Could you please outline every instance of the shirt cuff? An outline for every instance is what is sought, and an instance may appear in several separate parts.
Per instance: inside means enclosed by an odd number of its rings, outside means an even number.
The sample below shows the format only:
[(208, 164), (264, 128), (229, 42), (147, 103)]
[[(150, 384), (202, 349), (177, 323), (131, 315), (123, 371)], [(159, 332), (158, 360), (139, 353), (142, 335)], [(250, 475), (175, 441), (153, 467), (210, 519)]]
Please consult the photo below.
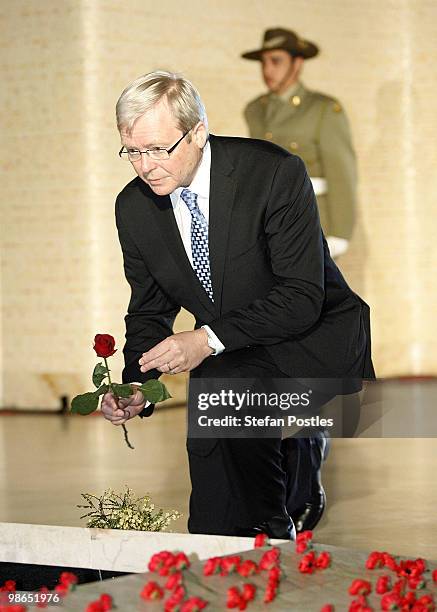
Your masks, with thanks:
[[(128, 383), (132, 385), (136, 385), (140, 386), (143, 384), (139, 382), (130, 382), (132, 383)], [(150, 401), (146, 400), (146, 402), (143, 410), (148, 407), (151, 403)]]
[(208, 344), (213, 350), (212, 356), (216, 356), (220, 354), (225, 350), (225, 346), (223, 344), (212, 330), (208, 325), (203, 325), (202, 328), (207, 332), (208, 338)]
[(348, 248), (349, 242), (347, 239), (342, 238), (334, 236), (327, 236), (326, 238), (330, 252), (331, 257), (335, 259), (346, 252)]

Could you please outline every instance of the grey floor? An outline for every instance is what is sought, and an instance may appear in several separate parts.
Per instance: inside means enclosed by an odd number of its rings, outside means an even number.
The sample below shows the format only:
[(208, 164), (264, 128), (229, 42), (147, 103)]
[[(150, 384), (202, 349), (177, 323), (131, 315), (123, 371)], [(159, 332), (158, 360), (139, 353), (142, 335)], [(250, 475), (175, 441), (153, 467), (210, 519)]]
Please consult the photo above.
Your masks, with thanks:
[[(185, 448), (185, 412), (183, 408), (159, 409), (151, 419), (135, 419), (128, 424), (131, 439), (135, 447), (134, 452), (125, 447), (121, 429), (111, 425), (99, 415), (89, 417), (48, 415), (17, 415), (0, 417), (0, 521), (80, 526), (81, 511), (75, 506), (81, 503), (81, 492), (100, 494), (107, 487), (122, 491), (126, 484), (140, 494), (150, 493), (156, 505), (180, 510), (185, 516), (173, 525), (173, 531), (185, 532), (190, 488)], [(437, 438), (403, 439), (335, 439), (324, 472), (324, 482), (328, 498), (328, 510), (315, 532), (317, 541), (328, 544), (366, 550), (373, 549), (437, 559), (437, 488), (435, 483), (437, 471)]]

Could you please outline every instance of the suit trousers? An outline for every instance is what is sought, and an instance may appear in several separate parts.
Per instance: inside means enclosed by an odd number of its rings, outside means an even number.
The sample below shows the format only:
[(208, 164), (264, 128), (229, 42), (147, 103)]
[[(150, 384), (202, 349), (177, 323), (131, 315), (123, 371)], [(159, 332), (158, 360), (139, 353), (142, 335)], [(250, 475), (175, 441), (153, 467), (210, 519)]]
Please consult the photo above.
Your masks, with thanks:
[[(188, 527), (190, 533), (214, 534), (252, 537), (262, 531), (272, 537), (294, 539), (294, 527), (289, 515), (308, 498), (311, 470), (320, 468), (320, 452), (313, 452), (320, 447), (315, 438), (290, 438), (283, 440), (276, 438), (231, 438), (199, 439), (187, 438), (187, 447), (192, 488), (190, 499), (190, 512)], [(279, 370), (264, 347), (251, 347), (210, 357), (191, 373), (191, 378), (286, 378), (285, 374)]]

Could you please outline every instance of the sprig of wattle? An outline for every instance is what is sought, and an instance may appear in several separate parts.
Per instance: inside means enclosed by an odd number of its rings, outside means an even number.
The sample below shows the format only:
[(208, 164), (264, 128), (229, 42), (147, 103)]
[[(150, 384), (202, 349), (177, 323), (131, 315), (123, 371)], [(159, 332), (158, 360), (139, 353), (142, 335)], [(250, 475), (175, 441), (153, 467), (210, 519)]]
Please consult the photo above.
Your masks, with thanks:
[[(112, 382), (108, 365), (107, 359), (117, 351), (115, 347), (115, 339), (110, 334), (97, 334), (94, 339), (94, 349), (98, 357), (104, 358), (104, 365), (98, 362), (93, 371), (92, 380), (97, 390), (74, 397), (71, 403), (71, 412), (76, 414), (87, 415), (92, 413), (97, 410), (100, 396), (103, 396), (106, 392), (111, 391), (116, 399), (123, 398), (128, 398), (138, 390), (142, 392), (144, 398), (154, 404), (165, 400), (171, 397), (165, 385), (156, 379), (151, 379), (141, 385), (127, 384), (121, 384)], [(127, 427), (123, 424), (123, 428), (125, 441), (128, 447), (132, 449), (134, 448), (129, 441)], [(107, 378), (107, 383), (102, 382)]]

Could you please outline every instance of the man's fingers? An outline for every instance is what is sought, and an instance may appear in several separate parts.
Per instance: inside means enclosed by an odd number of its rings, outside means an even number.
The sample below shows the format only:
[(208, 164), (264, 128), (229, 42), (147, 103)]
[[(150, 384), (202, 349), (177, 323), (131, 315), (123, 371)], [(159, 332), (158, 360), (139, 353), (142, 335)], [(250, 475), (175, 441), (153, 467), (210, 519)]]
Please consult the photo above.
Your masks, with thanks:
[(168, 341), (164, 340), (148, 351), (143, 354), (139, 361), (140, 365), (145, 365), (155, 360), (159, 360), (162, 357), (169, 352)]

